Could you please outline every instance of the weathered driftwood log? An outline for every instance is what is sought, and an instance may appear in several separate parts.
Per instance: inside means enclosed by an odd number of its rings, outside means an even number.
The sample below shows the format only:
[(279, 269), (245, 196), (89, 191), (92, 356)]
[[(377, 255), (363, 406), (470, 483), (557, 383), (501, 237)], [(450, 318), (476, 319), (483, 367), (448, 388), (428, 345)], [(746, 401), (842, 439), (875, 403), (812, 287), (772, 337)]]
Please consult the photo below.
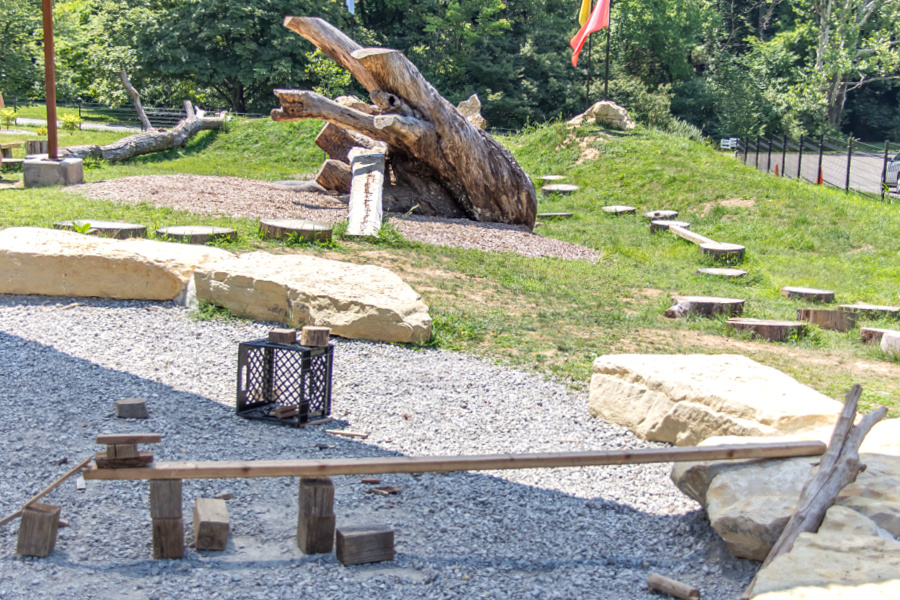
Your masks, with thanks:
[(130, 82), (126, 71), (123, 68), (120, 72), (120, 77), (126, 90), (133, 99), (134, 105), (142, 126), (142, 130), (147, 131), (151, 130), (152, 126), (142, 106), (139, 93)]
[[(380, 48), (363, 48), (324, 20), (310, 17), (286, 17), (285, 25), (305, 38), (346, 69), (365, 87), (380, 114), (373, 114), (345, 106), (309, 91), (275, 90), (283, 106), (271, 112), (275, 121), (319, 119), (388, 144), (385, 200), (406, 199), (420, 205), (420, 212), (448, 216), (467, 216), (475, 220), (519, 224), (533, 227), (536, 213), (536, 196), (533, 184), (508, 151), (490, 136), (473, 125), (428, 83), (413, 64), (399, 51)], [(389, 188), (399, 188), (396, 194)]]
[[(855, 481), (858, 474), (866, 468), (860, 464), (858, 451), (865, 437), (874, 425), (883, 419), (887, 412), (886, 408), (882, 407), (864, 416), (858, 424), (854, 425), (857, 409), (857, 404), (862, 392), (861, 386), (855, 384), (847, 394), (844, 408), (837, 422), (826, 453), (822, 456), (818, 466), (802, 489), (795, 511), (760, 568), (765, 568), (780, 555), (790, 552), (800, 533), (817, 531), (823, 520), (826, 512), (834, 503), (841, 490)], [(742, 600), (750, 598), (756, 582), (756, 577), (741, 596)]]
[(216, 117), (209, 117), (192, 115), (181, 121), (173, 128), (169, 130), (152, 130), (123, 138), (105, 146), (91, 145), (75, 146), (61, 149), (60, 155), (81, 158), (91, 157), (104, 159), (111, 162), (127, 160), (137, 156), (163, 151), (184, 146), (191, 137), (200, 131), (216, 129), (220, 128), (225, 121), (224, 112)]

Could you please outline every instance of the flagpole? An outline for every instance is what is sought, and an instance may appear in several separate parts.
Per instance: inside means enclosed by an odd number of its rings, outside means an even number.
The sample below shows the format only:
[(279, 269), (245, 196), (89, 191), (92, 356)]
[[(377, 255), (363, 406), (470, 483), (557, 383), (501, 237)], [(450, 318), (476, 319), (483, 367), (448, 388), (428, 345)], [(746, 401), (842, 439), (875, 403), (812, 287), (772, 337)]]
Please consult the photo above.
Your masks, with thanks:
[(586, 99), (585, 106), (588, 107), (590, 106), (590, 98), (591, 76), (591, 38), (592, 37), (588, 36), (587, 45), (588, 43), (587, 54), (587, 72), (586, 95)]
[(612, 0), (609, 0), (609, 9), (610, 13), (609, 18), (609, 22), (607, 26), (607, 32), (605, 66), (604, 98), (605, 101), (609, 99), (608, 91), (609, 73), (610, 49), (611, 14)]

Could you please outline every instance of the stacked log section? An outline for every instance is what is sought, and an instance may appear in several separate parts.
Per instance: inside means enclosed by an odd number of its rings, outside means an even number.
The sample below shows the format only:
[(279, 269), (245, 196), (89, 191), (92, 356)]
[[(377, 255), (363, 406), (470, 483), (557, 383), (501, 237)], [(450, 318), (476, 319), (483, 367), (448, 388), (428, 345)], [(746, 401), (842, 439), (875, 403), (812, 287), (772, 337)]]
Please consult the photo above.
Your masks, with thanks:
[(737, 330), (748, 330), (752, 332), (755, 337), (759, 337), (774, 342), (782, 342), (792, 338), (796, 338), (800, 337), (805, 333), (806, 327), (805, 323), (798, 321), (788, 321), (766, 320), (746, 318), (731, 318), (726, 323), (727, 328)]
[(331, 158), (350, 165), (349, 153), (352, 148), (357, 147), (372, 149), (383, 145), (368, 137), (348, 130), (331, 123), (326, 123), (315, 139), (315, 143)]
[(798, 319), (802, 321), (807, 321), (824, 329), (842, 332), (848, 331), (854, 327), (856, 323), (856, 314), (851, 312), (845, 312), (837, 310), (809, 309), (798, 309), (797, 314)]

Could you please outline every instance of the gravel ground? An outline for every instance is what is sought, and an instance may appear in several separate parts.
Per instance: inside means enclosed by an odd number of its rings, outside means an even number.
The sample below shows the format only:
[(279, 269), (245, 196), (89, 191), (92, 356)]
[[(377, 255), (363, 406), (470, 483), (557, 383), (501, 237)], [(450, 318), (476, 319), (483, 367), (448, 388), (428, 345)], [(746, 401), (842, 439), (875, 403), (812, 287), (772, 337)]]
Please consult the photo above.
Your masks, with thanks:
[[(655, 598), (643, 588), (650, 570), (699, 586), (705, 599), (735, 598), (752, 576), (757, 564), (731, 557), (696, 505), (677, 491), (668, 478), (669, 465), (634, 466), (382, 476), (382, 483), (401, 487), (400, 495), (383, 497), (365, 493), (359, 477), (335, 477), (337, 526), (379, 521), (395, 528), (397, 557), (393, 562), (345, 568), (331, 555), (304, 556), (296, 547), (297, 479), (185, 480), (184, 502), (187, 549), (185, 560), (152, 560), (147, 482), (90, 482), (82, 493), (71, 479), (44, 501), (62, 506), (62, 515), (72, 526), (60, 530), (56, 551), (47, 559), (18, 558), (15, 553), (16, 523), (0, 528), (0, 598), (128, 599), (461, 598)], [(266, 323), (193, 322), (185, 309), (169, 303), (0, 296), (0, 349), (4, 363), (0, 386), (0, 516), (8, 514), (75, 463), (99, 449), (92, 440), (100, 432), (160, 431), (164, 437), (154, 451), (159, 460), (310, 458), (552, 451), (650, 447), (623, 429), (588, 417), (585, 396), (533, 375), (493, 365), (467, 355), (336, 339), (332, 427), (371, 433), (365, 441), (327, 435), (322, 427), (295, 429), (244, 420), (233, 415), (237, 342), (265, 336)], [(190, 546), (192, 500), (230, 490), (231, 540), (225, 552), (197, 552)], [(151, 417), (147, 423), (115, 419), (115, 399), (146, 396)]]
[[(65, 190), (92, 198), (132, 204), (143, 202), (199, 214), (221, 214), (249, 218), (295, 218), (333, 224), (347, 218), (347, 206), (334, 198), (323, 194), (289, 191), (274, 183), (233, 177), (221, 177), (178, 174), (125, 177), (73, 187)], [(437, 245), (469, 248), (493, 252), (514, 252), (530, 257), (546, 256), (571, 260), (580, 259), (595, 261), (601, 256), (597, 250), (537, 235), (520, 226), (476, 222), (463, 219), (448, 219), (413, 216), (405, 220), (393, 219), (406, 239)]]

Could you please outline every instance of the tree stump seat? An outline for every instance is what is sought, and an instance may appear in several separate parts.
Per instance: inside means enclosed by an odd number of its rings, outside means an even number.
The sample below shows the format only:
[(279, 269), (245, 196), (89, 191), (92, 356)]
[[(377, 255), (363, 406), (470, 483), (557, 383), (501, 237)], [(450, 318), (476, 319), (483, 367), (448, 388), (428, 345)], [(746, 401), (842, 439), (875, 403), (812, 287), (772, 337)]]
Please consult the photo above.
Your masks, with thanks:
[(602, 211), (606, 213), (611, 215), (618, 216), (636, 213), (636, 208), (631, 206), (617, 205), (611, 205), (602, 207)]
[(286, 239), (293, 235), (305, 240), (327, 242), (332, 240), (332, 230), (331, 226), (306, 220), (296, 219), (260, 219), (260, 231), (267, 239)]
[(545, 185), (541, 187), (541, 193), (544, 195), (558, 194), (563, 195), (568, 195), (578, 191), (579, 187), (571, 184), (551, 184), (549, 185)]
[(835, 293), (829, 290), (801, 287), (786, 286), (781, 288), (781, 294), (789, 299), (800, 299), (812, 302), (821, 302), (830, 303), (835, 301)]
[(731, 318), (726, 323), (726, 327), (730, 329), (739, 330), (748, 330), (752, 332), (754, 336), (760, 337), (769, 341), (778, 342), (782, 342), (793, 337), (800, 337), (805, 333), (807, 325), (800, 321), (767, 320), (750, 318)]
[(89, 229), (83, 233), (90, 235), (97, 235), (103, 237), (110, 237), (115, 239), (142, 238), (147, 237), (147, 227), (143, 225), (87, 219), (79, 219), (54, 223), (53, 228), (75, 231), (89, 225)]
[(156, 229), (157, 236), (191, 244), (205, 244), (211, 241), (218, 240), (235, 240), (237, 235), (235, 230), (227, 227), (203, 226), (174, 226)]

